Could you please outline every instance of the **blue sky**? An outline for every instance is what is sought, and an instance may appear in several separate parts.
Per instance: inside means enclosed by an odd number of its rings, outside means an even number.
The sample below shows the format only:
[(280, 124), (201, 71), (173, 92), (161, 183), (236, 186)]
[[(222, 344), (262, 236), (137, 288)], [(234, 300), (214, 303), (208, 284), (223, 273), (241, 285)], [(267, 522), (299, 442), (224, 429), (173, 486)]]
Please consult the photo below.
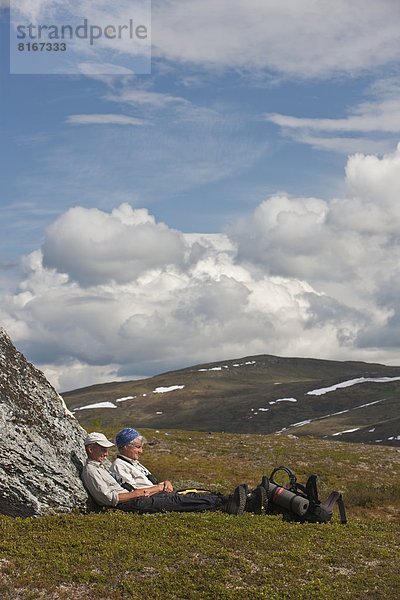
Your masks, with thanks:
[[(155, 60), (152, 76), (139, 76), (132, 82), (112, 81), (118, 91), (131, 84), (135, 90), (151, 85), (152, 93), (172, 96), (190, 102), (193, 109), (205, 112), (178, 119), (176, 113), (181, 107), (178, 101), (158, 111), (146, 106), (127, 106), (108, 99), (116, 94), (104, 83), (82, 77), (42, 76), (9, 76), (2, 97), (2, 114), (7, 116), (3, 141), (3, 163), (5, 167), (7, 196), (12, 203), (30, 202), (32, 209), (47, 210), (49, 215), (37, 215), (39, 229), (58, 213), (75, 204), (111, 208), (118, 198), (151, 208), (156, 216), (170, 225), (188, 231), (220, 231), (229, 219), (256, 206), (263, 197), (277, 190), (285, 190), (292, 194), (331, 194), (341, 185), (346, 156), (327, 153), (285, 138), (278, 127), (262, 119), (265, 113), (280, 111), (302, 117), (343, 116), (350, 94), (353, 100), (361, 97), (363, 87), (359, 82), (284, 82), (277, 84), (259, 83), (253, 84), (236, 73), (201, 73), (189, 67), (158, 75), (158, 66)], [(115, 125), (73, 125), (66, 120), (76, 114), (123, 114), (148, 121), (148, 125), (138, 127)], [(32, 250), (41, 241), (30, 228), (29, 237), (21, 236)], [(197, 86), (191, 90), (181, 81), (183, 76), (200, 78)], [(326, 189), (327, 178), (332, 181), (330, 189)], [(30, 220), (32, 213), (28, 209), (25, 214)], [(19, 252), (21, 239), (14, 248)]]
[[(18, 345), (62, 388), (114, 378), (139, 376), (196, 362), (263, 352), (399, 363), (397, 342), (387, 341), (398, 326), (399, 317), (393, 287), (397, 272), (399, 214), (392, 191), (400, 180), (397, 145), (400, 133), (399, 70), (399, 4), (395, 0), (334, 3), (312, 0), (275, 2), (258, 0), (165, 2), (158, 0), (152, 6), (152, 73), (124, 76), (99, 73), (86, 60), (81, 75), (9, 75), (8, 11), (3, 1), (1, 32), (1, 162), (2, 166), (0, 268), (3, 325)], [(64, 303), (90, 306), (92, 326), (86, 325), (83, 312), (72, 312), (68, 330), (61, 314)], [(248, 321), (227, 323), (218, 305), (222, 296), (228, 311), (248, 314)], [(108, 293), (120, 318), (105, 332)], [(90, 209), (98, 209), (105, 236), (97, 240)], [(90, 18), (94, 9), (107, 11), (106, 3), (82, 2), (82, 10)], [(221, 330), (217, 340), (197, 335), (205, 324)], [(21, 2), (22, 9), (46, 11), (46, 1)], [(113, 15), (129, 14), (133, 3), (116, 1)], [(38, 310), (57, 301), (61, 313)], [(76, 327), (83, 335), (73, 346), (69, 340)], [(178, 353), (175, 349), (187, 332), (189, 340)], [(167, 247), (157, 248), (158, 235), (163, 236)], [(201, 234), (194, 249), (190, 233)], [(104, 338), (110, 340), (110, 349), (101, 351)], [(116, 220), (127, 231), (114, 232)], [(124, 65), (129, 64), (129, 51), (124, 50)], [(100, 276), (97, 261), (107, 265)], [(148, 327), (146, 342), (137, 343)], [(103, 305), (97, 313), (90, 302)], [(158, 349), (157, 322), (162, 343)], [(117, 274), (131, 272), (132, 279)]]

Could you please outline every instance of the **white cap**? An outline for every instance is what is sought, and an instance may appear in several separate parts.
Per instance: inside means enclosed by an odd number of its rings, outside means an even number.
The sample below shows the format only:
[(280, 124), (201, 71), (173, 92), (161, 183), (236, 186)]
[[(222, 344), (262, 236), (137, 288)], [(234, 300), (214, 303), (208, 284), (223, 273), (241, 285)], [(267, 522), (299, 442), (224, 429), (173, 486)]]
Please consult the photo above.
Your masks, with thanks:
[(114, 446), (114, 444), (108, 440), (104, 434), (96, 432), (93, 432), (88, 434), (85, 440), (85, 446), (93, 444), (98, 444), (103, 447), (109, 447)]

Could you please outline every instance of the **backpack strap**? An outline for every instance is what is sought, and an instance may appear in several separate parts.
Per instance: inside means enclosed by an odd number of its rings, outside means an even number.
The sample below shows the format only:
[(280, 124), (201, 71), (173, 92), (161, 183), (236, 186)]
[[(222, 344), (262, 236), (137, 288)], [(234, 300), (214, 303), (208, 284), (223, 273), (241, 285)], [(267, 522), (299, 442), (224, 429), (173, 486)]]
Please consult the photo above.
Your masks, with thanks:
[(333, 490), (325, 502), (321, 506), (321, 508), (331, 513), (333, 510), (335, 504), (337, 503), (339, 511), (342, 525), (347, 523), (347, 519), (345, 507), (342, 495), (340, 492), (334, 491)]
[[(144, 473), (148, 480), (154, 485), (158, 484), (159, 483), (156, 477), (154, 476), (145, 468), (145, 469), (147, 472), (148, 473)], [(119, 454), (117, 456), (118, 460), (119, 459), (128, 463), (128, 464), (132, 464), (131, 460), (123, 455)], [(136, 489), (132, 487), (132, 491), (134, 489)]]
[(315, 474), (311, 474), (313, 475), (310, 475), (306, 483), (305, 490), (305, 492), (307, 496), (311, 503), (315, 505), (319, 503), (319, 501), (317, 485), (318, 476)]
[(288, 476), (289, 480), (288, 486), (284, 486), (288, 489), (295, 492), (296, 488), (297, 480), (295, 475), (293, 471), (289, 468), (284, 466), (280, 466), (275, 468), (274, 469), (269, 478), (270, 482), (281, 487), (274, 479), (274, 475), (278, 472), (281, 471), (285, 472)]

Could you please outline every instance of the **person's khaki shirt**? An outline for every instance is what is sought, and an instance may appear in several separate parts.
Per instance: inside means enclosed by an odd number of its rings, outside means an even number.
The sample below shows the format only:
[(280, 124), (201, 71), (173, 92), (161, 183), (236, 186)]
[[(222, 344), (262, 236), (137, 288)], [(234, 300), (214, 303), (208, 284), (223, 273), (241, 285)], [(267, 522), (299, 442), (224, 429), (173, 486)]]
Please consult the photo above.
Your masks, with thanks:
[(82, 477), (84, 484), (88, 492), (99, 505), (104, 506), (116, 506), (118, 503), (118, 494), (127, 492), (113, 477), (106, 467), (101, 462), (92, 460), (87, 460), (83, 468)]

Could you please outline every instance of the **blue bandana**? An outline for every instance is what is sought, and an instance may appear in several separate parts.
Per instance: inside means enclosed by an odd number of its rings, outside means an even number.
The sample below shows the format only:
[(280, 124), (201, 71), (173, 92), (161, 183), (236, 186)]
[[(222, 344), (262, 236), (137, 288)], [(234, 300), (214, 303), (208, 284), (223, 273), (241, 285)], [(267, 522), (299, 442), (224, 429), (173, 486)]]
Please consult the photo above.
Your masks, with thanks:
[(140, 434), (139, 432), (132, 428), (125, 428), (120, 431), (117, 434), (115, 440), (116, 438), (116, 443), (117, 447), (121, 447), (127, 445), (141, 435)]

